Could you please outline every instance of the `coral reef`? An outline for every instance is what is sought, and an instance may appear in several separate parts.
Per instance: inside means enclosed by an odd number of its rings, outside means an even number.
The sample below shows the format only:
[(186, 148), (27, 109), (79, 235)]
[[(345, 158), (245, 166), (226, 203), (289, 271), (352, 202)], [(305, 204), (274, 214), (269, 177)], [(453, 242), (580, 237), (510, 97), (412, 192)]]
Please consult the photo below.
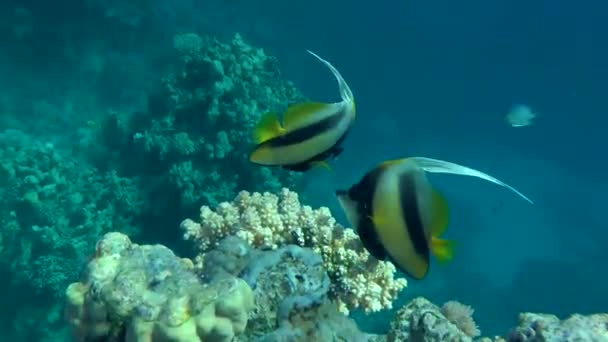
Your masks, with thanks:
[[(280, 111), (289, 104), (305, 100), (295, 87), (281, 77), (276, 59), (249, 45), (238, 34), (225, 42), (194, 34), (179, 34), (173, 38), (173, 57), (164, 44), (176, 28), (209, 26), (214, 17), (231, 30), (247, 23), (234, 14), (257, 5), (216, 7), (211, 2), (86, 0), (66, 2), (61, 6), (46, 2), (0, 3), (4, 44), (0, 104), (0, 127), (19, 128), (30, 135), (8, 130), (0, 133), (0, 273), (3, 277), (3, 330), (0, 341), (66, 341), (57, 322), (61, 320), (61, 300), (67, 299), (64, 315), (75, 341), (471, 341), (481, 333), (472, 318), (473, 308), (453, 301), (439, 307), (419, 297), (399, 309), (386, 336), (365, 334), (345, 313), (356, 308), (369, 312), (390, 308), (406, 282), (396, 277), (393, 264), (376, 260), (365, 251), (353, 230), (338, 225), (327, 208), (314, 209), (301, 204), (297, 194), (282, 187), (297, 189), (300, 177), (284, 170), (255, 167), (247, 162), (250, 129), (264, 111)], [(537, 341), (608, 341), (608, 314), (574, 315), (565, 319), (538, 313), (522, 313), (518, 327), (505, 336), (476, 339), (480, 341), (532, 342)], [(151, 241), (163, 241), (156, 234), (175, 234), (176, 219), (192, 215), (201, 204), (200, 218), (182, 222), (186, 238), (196, 242), (199, 254), (195, 261), (179, 258), (166, 246), (133, 244), (124, 233)], [(267, 17), (244, 13), (257, 28)], [(147, 97), (140, 95), (150, 79), (157, 78)], [(69, 149), (74, 145), (87, 159), (76, 159)], [(177, 56), (180, 61), (166, 70), (164, 61)], [(145, 104), (147, 108), (138, 112), (129, 112)], [(82, 274), (78, 265), (87, 262)]]
[(576, 314), (564, 320), (560, 320), (557, 316), (546, 314), (522, 313), (519, 317), (519, 326), (508, 334), (506, 340), (509, 342), (533, 342), (556, 341), (608, 341), (608, 314), (597, 314), (586, 316)]
[(288, 318), (288, 313), (296, 307), (319, 305), (326, 301), (330, 281), (323, 267), (321, 257), (311, 250), (292, 245), (288, 245), (276, 250), (259, 252), (252, 256), (248, 265), (241, 273), (241, 277), (253, 288), (256, 300), (256, 308), (251, 324), (251, 329), (257, 331), (270, 331), (275, 329), (277, 322)]
[(452, 323), (456, 325), (459, 329), (467, 335), (471, 337), (478, 337), (481, 333), (474, 320), (473, 319), (474, 309), (469, 306), (456, 301), (448, 301), (442, 305), (441, 310), (442, 314)]
[(287, 245), (275, 250), (252, 250), (248, 256), (249, 262), (239, 275), (253, 288), (256, 307), (250, 320), (246, 335), (251, 341), (368, 341), (368, 336), (360, 331), (354, 322), (338, 311), (337, 305), (329, 301), (330, 280), (323, 266), (323, 259), (312, 250), (294, 245)]
[[(247, 157), (252, 145), (250, 137), (252, 129), (262, 113), (269, 111), (278, 111), (290, 104), (302, 100), (302, 96), (291, 83), (281, 78), (276, 59), (266, 55), (262, 50), (251, 47), (244, 42), (238, 34), (227, 44), (208, 37), (202, 37), (191, 33), (174, 36), (174, 46), (182, 61), (164, 76), (156, 89), (150, 92), (148, 99), (148, 111), (141, 113), (126, 114), (118, 112), (110, 114), (102, 124), (101, 137), (102, 144), (114, 155), (113, 159), (123, 174), (143, 175), (142, 187), (153, 193), (164, 193), (163, 198), (151, 198), (163, 203), (150, 206), (157, 208), (176, 204), (174, 197), (182, 210), (194, 209), (201, 204), (216, 205), (220, 202), (233, 197), (241, 189), (261, 189), (278, 190), (283, 186), (294, 186), (299, 178), (297, 174), (278, 169), (261, 168), (250, 164)], [(101, 155), (101, 160), (107, 164), (107, 155)]]
[[(264, 111), (277, 110), (303, 99), (295, 87), (281, 77), (276, 60), (259, 49), (248, 46), (238, 35), (226, 43), (192, 34), (176, 35), (174, 53), (179, 62), (170, 69), (158, 68), (165, 76), (153, 85), (148, 97), (148, 109), (142, 112), (117, 111), (109, 113), (101, 120), (93, 120), (100, 109), (81, 94), (73, 89), (82, 89), (71, 82), (71, 99), (60, 98), (49, 100), (36, 95), (21, 101), (45, 121), (25, 120), (28, 132), (41, 133), (31, 137), (19, 137), (14, 133), (4, 133), (0, 139), (0, 190), (2, 205), (0, 209), (0, 265), (17, 284), (31, 286), (44, 295), (51, 293), (56, 301), (67, 284), (78, 278), (78, 266), (86, 257), (89, 249), (101, 235), (112, 229), (134, 234), (141, 227), (147, 227), (143, 234), (148, 240), (175, 233), (161, 228), (197, 211), (199, 204), (214, 205), (236, 195), (238, 189), (279, 189), (284, 185), (297, 186), (299, 175), (276, 169), (260, 168), (249, 164), (246, 157), (250, 147), (249, 135), (254, 124)], [(21, 113), (22, 109), (3, 96), (0, 100), (2, 113)], [(42, 306), (48, 305), (49, 317), (55, 317), (57, 304), (37, 301), (30, 315), (37, 315)], [(46, 327), (28, 328), (21, 319), (15, 328), (26, 333), (46, 331)], [(49, 130), (62, 128), (60, 136), (49, 136), (48, 141), (62, 142), (70, 145), (44, 143)], [(20, 305), (12, 316), (28, 317), (26, 305)], [(112, 77), (112, 89), (123, 91), (129, 84), (114, 87), (116, 79)], [(63, 87), (50, 93), (67, 94)], [(97, 61), (111, 68), (105, 59)], [(64, 147), (75, 148), (76, 155)], [(44, 320), (27, 319), (40, 323)]]
[[(228, 236), (217, 242), (217, 247), (207, 253), (197, 266), (189, 259), (178, 258), (172, 251), (161, 245), (136, 245), (124, 234), (113, 232), (105, 235), (97, 244), (96, 251), (89, 263), (81, 281), (70, 285), (66, 291), (65, 317), (70, 327), (75, 341), (146, 341), (150, 342), (181, 341), (185, 342), (196, 341), (308, 342), (312, 341), (337, 342), (341, 341), (364, 342), (446, 341), (461, 342), (471, 341), (481, 333), (472, 318), (473, 308), (454, 301), (446, 302), (441, 308), (421, 297), (415, 298), (397, 311), (386, 335), (375, 335), (362, 332), (352, 319), (340, 312), (336, 302), (330, 299), (330, 278), (325, 270), (322, 257), (310, 248), (287, 244), (275, 249), (257, 249), (234, 235)], [(587, 316), (575, 315), (563, 321), (552, 315), (525, 313), (520, 316), (520, 325), (505, 337), (479, 338), (478, 342), (604, 341), (608, 339), (608, 315), (602, 314)]]
[(131, 242), (127, 236), (119, 233), (108, 233), (97, 244), (95, 257), (89, 262), (85, 278), (80, 282), (71, 284), (66, 291), (66, 316), (76, 341), (87, 341), (94, 340), (135, 342), (140, 341), (173, 341), (177, 342), (210, 341), (232, 341), (236, 335), (243, 333), (247, 323), (247, 317), (253, 306), (252, 292), (246, 282), (237, 278), (224, 278), (215, 282), (203, 283), (192, 271), (193, 266), (190, 260), (176, 257), (172, 251), (161, 245), (138, 245)]
[(340, 311), (345, 312), (359, 307), (369, 313), (392, 307), (392, 303), (397, 295), (406, 285), (405, 279), (394, 277), (396, 271), (393, 264), (373, 258), (363, 247), (356, 233), (337, 224), (327, 207), (312, 210), (310, 206), (301, 205), (297, 194), (284, 187), (279, 194), (240, 192), (232, 203), (223, 202), (214, 210), (207, 206), (201, 207), (199, 223), (187, 218), (181, 224), (185, 238), (196, 242), (200, 253), (199, 262), (205, 259), (205, 254), (217, 246), (219, 241), (228, 236), (237, 236), (255, 248), (266, 249), (274, 249), (290, 244), (309, 248), (321, 256), (323, 266), (328, 273), (331, 283), (329, 291), (331, 297), (338, 302)]
[(133, 219), (138, 215), (141, 201), (138, 190), (132, 180), (119, 177), (115, 172), (100, 173), (89, 165), (63, 156), (53, 145), (40, 142), (18, 131), (6, 131), (0, 134), (0, 227), (0, 265), (11, 270), (13, 279), (16, 283), (34, 287), (36, 291), (59, 297), (67, 284), (77, 278), (79, 267), (100, 235), (111, 230), (121, 230), (132, 235), (136, 230), (131, 225)]
[[(471, 341), (479, 332), (470, 328), (476, 326), (469, 314), (473, 313), (468, 310), (462, 310), (462, 304), (458, 304), (457, 313), (451, 311), (447, 318), (442, 312), (446, 312), (424, 298), (418, 297), (398, 310), (391, 324), (390, 330), (387, 335), (387, 342), (414, 341), (428, 342), (441, 341)], [(452, 302), (447, 306), (452, 308), (456, 305)]]

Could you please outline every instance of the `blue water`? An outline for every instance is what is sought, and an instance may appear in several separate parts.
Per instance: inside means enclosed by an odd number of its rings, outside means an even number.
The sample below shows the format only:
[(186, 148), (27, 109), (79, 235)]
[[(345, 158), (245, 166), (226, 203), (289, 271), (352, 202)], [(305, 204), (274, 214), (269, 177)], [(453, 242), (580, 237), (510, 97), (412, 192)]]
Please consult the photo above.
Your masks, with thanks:
[[(358, 120), (345, 145), (345, 152), (332, 164), (333, 172), (314, 170), (307, 174), (304, 192), (312, 206), (329, 206), (342, 223), (347, 224), (330, 189), (348, 187), (376, 164), (387, 159), (418, 155), (453, 161), (485, 171), (517, 188), (535, 202), (534, 207), (502, 188), (475, 179), (446, 175), (431, 175), (431, 182), (446, 195), (451, 209), (451, 222), (446, 235), (459, 243), (453, 263), (433, 266), (429, 276), (421, 281), (410, 280), (395, 307), (420, 294), (439, 304), (454, 298), (475, 308), (475, 317), (484, 335), (503, 334), (516, 323), (516, 313), (523, 311), (547, 312), (559, 315), (608, 311), (608, 277), (606, 273), (608, 230), (605, 214), (608, 189), (606, 148), (608, 56), (606, 44), (608, 3), (597, 1), (393, 1), (268, 1), (264, 2), (156, 0), (123, 8), (119, 1), (53, 2), (31, 1), (4, 1), (0, 7), (0, 129), (20, 129), (41, 142), (51, 141), (68, 153), (76, 143), (92, 138), (87, 127), (89, 120), (100, 121), (108, 110), (135, 111), (145, 107), (145, 95), (152, 81), (163, 75), (172, 59), (172, 35), (192, 31), (229, 40), (238, 31), (246, 41), (277, 57), (284, 78), (290, 80), (308, 97), (330, 102), (337, 99), (335, 82), (330, 73), (305, 52), (309, 48), (331, 61), (348, 81), (357, 99)], [(2, 313), (6, 337), (27, 325), (24, 320), (47, 314), (25, 299)], [(530, 127), (514, 128), (507, 125), (503, 117), (516, 102), (529, 105), (539, 115)], [(392, 312), (383, 312), (369, 316), (354, 314), (361, 326), (369, 331), (384, 332)], [(141, 237), (174, 246), (176, 237), (164, 232)], [(9, 282), (2, 285), (4, 292), (18, 298), (28, 298)], [(0, 261), (0, 273), (12, 278), (6, 260)]]
[[(536, 1), (470, 2), (453, 3), (397, 4), (380, 8), (352, 5), (342, 15), (348, 22), (327, 36), (345, 38), (340, 43), (310, 42), (314, 46), (322, 43), (337, 54), (349, 56), (343, 72), (351, 77), (360, 108), (359, 122), (340, 161), (340, 173), (353, 179), (373, 164), (388, 158), (411, 155), (424, 155), (464, 163), (484, 170), (518, 188), (534, 200), (536, 205), (530, 206), (506, 191), (474, 180), (440, 176), (432, 177), (452, 202), (452, 222), (448, 234), (458, 241), (459, 248), (453, 265), (437, 267), (424, 282), (411, 282), (408, 289), (439, 301), (454, 297), (473, 305), (483, 332), (503, 332), (521, 310), (551, 312), (561, 316), (576, 312), (605, 311), (608, 306), (607, 279), (603, 270), (607, 254), (604, 243), (608, 237), (608, 225), (603, 218), (604, 196), (608, 183), (602, 170), (606, 165), (606, 141), (602, 123), (608, 108), (601, 94), (608, 69), (604, 61), (608, 53), (600, 38), (608, 28), (598, 15), (606, 5), (598, 2), (573, 3)], [(502, 117), (512, 103), (526, 102), (541, 114), (532, 126), (516, 129), (506, 125)], [(414, 294), (406, 291), (404, 298)]]

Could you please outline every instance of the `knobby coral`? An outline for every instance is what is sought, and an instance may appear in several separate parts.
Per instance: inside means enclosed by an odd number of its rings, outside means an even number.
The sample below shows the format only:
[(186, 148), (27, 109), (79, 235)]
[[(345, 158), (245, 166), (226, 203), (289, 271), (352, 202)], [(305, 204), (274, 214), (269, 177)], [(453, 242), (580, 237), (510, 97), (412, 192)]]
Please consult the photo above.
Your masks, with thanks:
[[(396, 312), (386, 339), (389, 342), (416, 341), (454, 341), (469, 342), (473, 340), (479, 333), (471, 317), (466, 315), (472, 314), (472, 310), (468, 307), (459, 303), (453, 302), (449, 302), (447, 308), (441, 309), (426, 299), (421, 297), (414, 299)], [(442, 311), (448, 313), (449, 317), (446, 317)]]
[(126, 235), (113, 232), (107, 234), (97, 244), (95, 257), (88, 263), (86, 276), (79, 282), (71, 284), (66, 291), (66, 316), (75, 341), (88, 341), (92, 340), (138, 342), (150, 341), (181, 342), (211, 341), (224, 342), (233, 341), (236, 335), (243, 333), (247, 324), (248, 314), (253, 308), (252, 291), (244, 280), (236, 278), (226, 278), (205, 285), (192, 271), (193, 263), (188, 259), (182, 259), (174, 255), (172, 251), (161, 245), (139, 245), (132, 243)]

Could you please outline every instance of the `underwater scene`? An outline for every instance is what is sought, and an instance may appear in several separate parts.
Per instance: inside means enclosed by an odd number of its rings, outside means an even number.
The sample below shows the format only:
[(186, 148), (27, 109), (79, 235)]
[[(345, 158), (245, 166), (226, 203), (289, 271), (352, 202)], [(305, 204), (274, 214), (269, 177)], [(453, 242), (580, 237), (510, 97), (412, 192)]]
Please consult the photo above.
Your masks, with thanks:
[(524, 1), (364, 1), (114, 0), (5, 0), (0, 3), (0, 282), (2, 293), (0, 341), (83, 342), (292, 342), (503, 341), (513, 342), (608, 341), (608, 293), (607, 152), (608, 2)]

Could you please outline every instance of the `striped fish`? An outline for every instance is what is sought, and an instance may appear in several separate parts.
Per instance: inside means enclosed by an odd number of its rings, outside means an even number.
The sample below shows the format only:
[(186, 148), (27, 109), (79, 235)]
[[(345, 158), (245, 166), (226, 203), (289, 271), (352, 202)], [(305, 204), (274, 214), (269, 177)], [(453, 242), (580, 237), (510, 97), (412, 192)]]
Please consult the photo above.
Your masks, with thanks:
[(505, 187), (532, 203), (527, 197), (508, 185), (489, 175), (467, 167), (444, 161), (421, 157), (413, 157), (384, 162), (365, 174), (363, 178), (349, 189), (336, 191), (336, 195), (350, 223), (357, 232), (365, 248), (379, 260), (389, 259), (401, 270), (412, 277), (418, 279), (424, 278), (428, 272), (431, 253), (441, 262), (450, 261), (453, 256), (454, 242), (440, 239), (447, 227), (449, 220), (449, 211), (447, 203), (441, 194), (431, 186), (424, 172), (447, 173), (477, 177)]
[(343, 151), (342, 144), (354, 122), (355, 116), (355, 104), (353, 95), (349, 87), (337, 69), (328, 62), (312, 52), (308, 51), (331, 70), (338, 82), (341, 101), (334, 103), (309, 102), (291, 105), (282, 116), (282, 124), (276, 114), (272, 113), (265, 114), (254, 128), (253, 137), (256, 144), (248, 159), (252, 162), (259, 165), (280, 167), (293, 171), (304, 172), (316, 165), (328, 167), (326, 160), (339, 155)]

